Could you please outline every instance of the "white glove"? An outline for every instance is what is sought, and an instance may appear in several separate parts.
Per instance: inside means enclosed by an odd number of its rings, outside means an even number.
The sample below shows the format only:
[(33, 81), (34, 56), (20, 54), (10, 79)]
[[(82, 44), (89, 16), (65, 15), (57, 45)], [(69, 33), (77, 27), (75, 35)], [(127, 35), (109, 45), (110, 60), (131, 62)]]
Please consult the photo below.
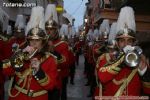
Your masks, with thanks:
[(38, 71), (40, 67), (40, 60), (36, 59), (38, 58), (35, 58), (31, 59), (31, 68), (32, 68), (34, 72), (33, 71), (33, 75), (36, 74), (37, 70)]

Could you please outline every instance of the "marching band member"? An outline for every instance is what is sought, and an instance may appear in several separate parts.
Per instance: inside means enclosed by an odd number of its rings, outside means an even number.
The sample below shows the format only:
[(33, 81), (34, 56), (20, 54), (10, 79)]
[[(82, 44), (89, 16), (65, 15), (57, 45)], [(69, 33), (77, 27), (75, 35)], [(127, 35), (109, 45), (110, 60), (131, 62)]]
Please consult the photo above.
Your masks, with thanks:
[(3, 64), (3, 73), (11, 76), (11, 81), (10, 83), (8, 92), (9, 96), (9, 100), (48, 100), (48, 90), (52, 90), (54, 87), (56, 83), (56, 79), (58, 74), (57, 71), (57, 63), (53, 55), (48, 52), (47, 45), (48, 47), (47, 40), (47, 36), (44, 29), (44, 19), (43, 21), (44, 14), (44, 10), (42, 7), (38, 6), (33, 8), (32, 7), (31, 17), (29, 23), (28, 22), (26, 33), (27, 31), (27, 38), (28, 46), (22, 50), (18, 49), (15, 53), (9, 60), (5, 60)]
[(62, 88), (60, 82), (58, 79), (58, 83), (55, 90), (57, 91), (57, 94), (55, 95), (54, 96), (55, 99), (53, 100), (59, 99), (58, 90), (59, 92), (61, 88), (61, 100), (66, 100), (67, 98), (67, 83), (69, 72), (69, 56), (68, 52), (69, 48), (68, 43), (66, 41), (62, 41), (60, 37), (59, 36), (59, 28), (56, 7), (54, 4), (49, 4), (47, 7), (45, 15), (45, 28), (49, 38), (48, 39), (49, 47), (53, 47), (48, 49), (52, 52), (56, 57), (57, 55), (58, 67), (59, 75), (62, 81)]
[(145, 60), (143, 55), (141, 55), (141, 59), (138, 63), (137, 67), (130, 67), (133, 65), (127, 64), (126, 63), (125, 58), (126, 50), (131, 50), (130, 46), (131, 47), (134, 46), (134, 43), (136, 39), (135, 36), (136, 29), (135, 31), (135, 25), (134, 12), (132, 8), (128, 7), (123, 7), (125, 8), (122, 8), (118, 19), (117, 26), (117, 33), (116, 38), (118, 49), (118, 55), (115, 60), (111, 60), (111, 57), (106, 56), (106, 54), (103, 54), (103, 55), (99, 57), (96, 67), (97, 67), (97, 72), (98, 78), (100, 82), (99, 96), (122, 96), (140, 96), (141, 94), (141, 80), (139, 74), (141, 75), (141, 73), (145, 73), (147, 66), (146, 60)]
[(11, 57), (11, 56), (13, 53), (12, 48), (14, 43), (15, 44), (19, 44), (19, 48), (23, 48), (21, 47), (26, 43), (25, 38), (25, 19), (23, 15), (17, 15), (16, 22), (15, 23), (15, 27), (13, 35), (7, 42), (7, 44), (5, 48), (5, 52), (7, 52), (5, 54), (7, 58)]

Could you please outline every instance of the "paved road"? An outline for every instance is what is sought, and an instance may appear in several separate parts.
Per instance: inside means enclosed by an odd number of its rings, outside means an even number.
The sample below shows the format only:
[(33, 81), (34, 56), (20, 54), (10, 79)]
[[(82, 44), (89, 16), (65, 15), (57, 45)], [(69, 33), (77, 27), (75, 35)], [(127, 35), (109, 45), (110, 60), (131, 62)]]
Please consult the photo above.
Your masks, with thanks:
[(84, 73), (83, 75), (84, 67), (84, 57), (81, 55), (79, 59), (79, 64), (80, 65), (76, 66), (75, 81), (75, 85), (72, 85), (68, 84), (68, 89), (67, 87), (68, 91), (67, 94), (68, 92), (68, 100), (91, 100), (91, 98), (87, 98), (87, 96), (89, 93), (89, 87), (85, 86), (84, 86), (87, 81), (85, 78)]

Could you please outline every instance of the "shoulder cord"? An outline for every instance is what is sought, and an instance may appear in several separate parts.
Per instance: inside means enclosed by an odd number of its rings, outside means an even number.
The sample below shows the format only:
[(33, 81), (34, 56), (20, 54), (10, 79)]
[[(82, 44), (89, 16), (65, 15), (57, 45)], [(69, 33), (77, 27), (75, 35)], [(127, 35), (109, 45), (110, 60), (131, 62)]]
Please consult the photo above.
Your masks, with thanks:
[[(19, 91), (14, 95), (12, 95), (11, 90), (14, 79), (14, 75), (12, 78), (11, 76), (11, 80), (8, 88), (8, 93), (10, 97), (15, 97), (19, 95), (21, 91), (17, 90)], [(24, 80), (23, 87), (22, 85), (21, 90), (24, 88), (27, 80), (27, 78), (25, 78)]]

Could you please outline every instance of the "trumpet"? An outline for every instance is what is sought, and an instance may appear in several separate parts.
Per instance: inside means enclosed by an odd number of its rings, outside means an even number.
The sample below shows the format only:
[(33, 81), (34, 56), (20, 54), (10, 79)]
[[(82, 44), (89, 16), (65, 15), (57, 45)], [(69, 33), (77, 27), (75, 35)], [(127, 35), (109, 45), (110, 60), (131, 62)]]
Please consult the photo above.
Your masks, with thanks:
[(135, 67), (139, 64), (140, 60), (140, 56), (142, 53), (142, 49), (138, 46), (132, 46), (134, 47), (130, 46), (128, 46), (124, 48), (125, 56), (125, 64), (131, 67)]
[[(30, 54), (27, 52), (23, 52), (23, 50), (22, 50), (17, 47), (14, 47), (18, 49), (17, 51), (16, 49), (16, 51), (12, 57), (11, 58), (11, 62), (13, 66), (13, 67), (18, 68), (22, 68), (24, 64), (23, 65), (24, 61), (30, 60), (36, 53), (37, 53), (38, 49), (35, 49), (32, 54)], [(18, 46), (17, 44), (16, 46)]]

